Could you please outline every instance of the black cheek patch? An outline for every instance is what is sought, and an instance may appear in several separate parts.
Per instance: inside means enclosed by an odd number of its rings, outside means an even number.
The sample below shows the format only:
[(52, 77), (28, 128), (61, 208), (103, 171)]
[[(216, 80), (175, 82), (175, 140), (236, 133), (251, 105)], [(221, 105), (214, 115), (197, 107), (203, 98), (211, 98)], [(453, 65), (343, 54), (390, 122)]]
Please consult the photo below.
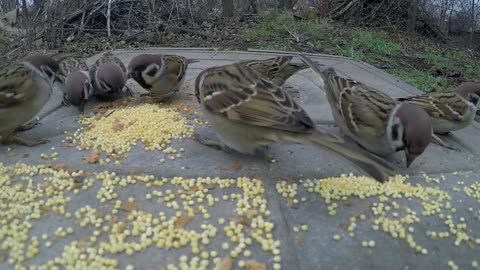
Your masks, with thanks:
[(149, 70), (146, 74), (151, 77), (154, 77), (157, 72), (158, 72), (158, 68), (153, 68)]
[(399, 126), (400, 125), (396, 124), (392, 126), (392, 133), (391, 135), (393, 140), (396, 141), (397, 141), (399, 137), (399, 133), (398, 128), (399, 130)]
[(147, 84), (143, 78), (140, 70), (137, 69), (131, 72), (131, 78), (132, 78), (145, 89), (149, 89), (153, 86)]
[(479, 96), (475, 95), (471, 95), (470, 98), (470, 102), (472, 102), (476, 107), (478, 104), (479, 100)]

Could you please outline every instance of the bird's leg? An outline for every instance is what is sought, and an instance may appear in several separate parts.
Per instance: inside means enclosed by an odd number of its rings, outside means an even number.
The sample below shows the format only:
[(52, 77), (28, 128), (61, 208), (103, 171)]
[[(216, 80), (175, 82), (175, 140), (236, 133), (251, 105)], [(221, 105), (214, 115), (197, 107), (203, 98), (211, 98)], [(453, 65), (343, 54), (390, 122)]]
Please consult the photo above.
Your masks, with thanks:
[(284, 90), (290, 95), (294, 98), (298, 99), (299, 97), (300, 99), (300, 91), (292, 86), (288, 85), (285, 85), (281, 88)]
[(37, 121), (32, 121), (30, 122), (25, 124), (21, 126), (16, 129), (15, 128), (15, 132), (19, 132), (26, 131), (32, 129), (37, 126), (40, 125), (41, 125), (41, 123)]
[(445, 148), (452, 150), (457, 150), (457, 149), (451, 146), (446, 143), (440, 138), (437, 135), (433, 134), (432, 133), (432, 138), (431, 142)]
[(38, 117), (37, 116), (37, 121), (39, 121), (48, 116), (51, 114), (64, 106), (67, 106), (67, 104), (65, 100), (66, 99), (62, 100), (62, 102), (55, 106), (51, 109), (42, 115)]
[(337, 126), (337, 122), (336, 124), (335, 120), (315, 120), (314, 123), (316, 125), (326, 125)]
[(268, 153), (270, 147), (268, 146), (270, 145), (262, 145), (264, 146), (259, 147), (255, 150), (255, 154), (264, 158), (266, 162), (273, 163), (277, 161), (274, 156)]
[(223, 143), (220, 141), (212, 140), (208, 140), (200, 138), (197, 133), (197, 136), (195, 137), (195, 141), (206, 146), (213, 148), (220, 151), (221, 150), (225, 151), (227, 148), (227, 146)]
[(125, 87), (125, 88), (127, 95), (131, 97), (132, 95), (133, 97), (133, 92), (130, 87), (129, 88), (126, 84)]
[(10, 144), (15, 144), (28, 146), (30, 147), (42, 144), (49, 142), (49, 140), (44, 139), (30, 140), (26, 139), (16, 136), (11, 136), (9, 137), (3, 141), (3, 144), (7, 145)]
[(26, 131), (32, 129), (37, 126), (42, 124), (39, 121), (46, 117), (57, 110), (64, 106), (67, 106), (65, 102), (63, 100), (62, 102), (48, 111), (42, 115), (27, 123), (17, 128), (15, 131), (18, 132)]

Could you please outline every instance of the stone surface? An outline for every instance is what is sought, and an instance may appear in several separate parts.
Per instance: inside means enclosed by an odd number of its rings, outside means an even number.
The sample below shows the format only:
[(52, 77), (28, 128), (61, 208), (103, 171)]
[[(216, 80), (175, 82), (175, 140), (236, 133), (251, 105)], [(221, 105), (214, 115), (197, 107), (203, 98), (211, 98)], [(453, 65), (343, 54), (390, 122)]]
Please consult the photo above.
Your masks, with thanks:
[[(286, 180), (300, 184), (300, 179), (319, 179), (357, 171), (346, 163), (333, 157), (324, 151), (296, 145), (274, 145), (268, 151), (278, 162), (272, 163), (261, 157), (241, 155), (237, 153), (217, 151), (199, 144), (190, 139), (173, 142), (174, 148), (186, 148), (182, 158), (160, 165), (158, 161), (166, 156), (159, 151), (145, 152), (139, 145), (121, 161), (124, 165), (87, 165), (83, 159), (90, 151), (80, 151), (61, 142), (66, 138), (64, 132), (72, 133), (80, 127), (75, 121), (79, 115), (75, 108), (64, 107), (43, 119), (40, 126), (19, 135), (28, 138), (50, 138), (50, 143), (30, 148), (19, 146), (0, 146), (0, 161), (8, 165), (18, 162), (33, 164), (65, 163), (70, 167), (90, 172), (114, 171), (119, 175), (126, 175), (133, 171), (163, 177), (211, 177), (234, 178), (242, 176), (261, 178), (266, 189), (265, 195), (271, 215), (269, 219), (275, 224), (274, 239), (281, 241), (282, 269), (431, 269), (435, 268), (446, 269), (448, 260), (452, 260), (462, 269), (471, 269), (472, 260), (480, 260), (478, 244), (454, 246), (454, 238), (432, 241), (425, 236), (428, 230), (447, 230), (443, 220), (434, 218), (422, 218), (415, 226), (414, 239), (429, 251), (428, 255), (417, 254), (403, 240), (395, 239), (380, 231), (376, 232), (371, 229), (373, 218), (370, 208), (378, 199), (359, 200), (353, 198), (349, 207), (340, 205), (335, 216), (328, 215), (327, 206), (322, 198), (301, 188), (297, 197), (304, 197), (308, 200), (293, 207), (274, 188), (279, 181)], [(458, 150), (453, 151), (431, 144), (424, 154), (416, 160), (408, 170), (404, 169), (403, 155), (399, 154), (390, 159), (402, 172), (413, 176), (407, 182), (424, 184), (421, 174), (446, 175), (446, 180), (435, 186), (452, 194), (452, 205), (456, 208), (455, 219), (465, 217), (468, 228), (468, 234), (474, 238), (480, 238), (479, 203), (462, 192), (451, 192), (458, 181), (464, 181), (466, 186), (476, 182), (480, 160), (478, 156), (480, 149), (479, 125), (475, 124), (444, 139)], [(126, 64), (138, 53), (166, 53), (182, 55), (200, 61), (191, 65), (187, 71), (185, 97), (192, 93), (195, 76), (205, 68), (241, 60), (270, 58), (279, 53), (258, 51), (246, 52), (215, 51), (208, 49), (152, 49), (136, 51), (119, 50), (114, 52)], [(311, 55), (312, 59), (320, 63), (333, 66), (341, 73), (395, 97), (417, 94), (418, 90), (371, 66), (344, 58), (324, 55)], [(316, 87), (319, 83), (312, 71), (307, 69), (293, 76), (287, 83), (300, 90), (299, 102), (316, 121), (333, 120), (322, 90)], [(110, 256), (119, 260), (122, 270), (128, 264), (134, 265), (136, 269), (161, 269), (171, 263), (177, 265), (180, 254), (191, 256), (190, 247), (177, 250), (162, 250), (152, 247), (146, 251), (129, 257), (125, 254)], [(44, 250), (25, 265), (39, 265), (57, 256), (63, 251), (64, 245), (75, 239), (87, 238), (92, 232), (88, 229), (79, 229), (75, 234), (60, 241), (48, 250)], [(134, 185), (120, 190), (121, 198), (136, 197), (143, 210), (156, 214), (161, 211), (171, 211), (161, 204), (148, 202), (144, 199), (147, 191), (143, 186)], [(196, 218), (188, 227), (195, 230), (202, 221), (218, 225), (217, 218), (224, 217), (227, 221), (236, 217), (234, 203), (221, 201), (209, 211), (212, 217), (209, 221)], [(73, 221), (52, 217), (36, 222), (31, 235), (40, 235), (45, 232), (53, 233), (57, 227), (75, 226)], [(96, 198), (97, 184), (94, 188), (73, 197), (69, 211), (73, 213), (77, 209), (87, 204), (98, 209), (105, 207)], [(340, 224), (348, 223), (351, 216), (364, 213), (368, 219), (363, 223), (359, 222), (354, 237), (350, 237)], [(249, 249), (254, 253), (253, 258), (268, 265), (267, 269), (272, 269), (273, 254), (262, 252), (259, 245), (254, 245)], [(220, 226), (218, 235), (206, 250), (219, 250), (221, 258), (226, 255), (219, 247), (226, 239)], [(215, 134), (208, 125), (195, 129), (200, 136), (215, 139)], [(40, 153), (51, 153), (52, 146), (59, 155), (58, 161), (48, 161), (40, 159)], [(39, 115), (60, 102), (61, 95), (58, 89), (50, 102)], [(211, 191), (217, 197), (237, 192), (236, 188)], [(307, 224), (310, 229), (306, 232), (293, 233), (293, 227)], [(361, 241), (376, 241), (376, 248), (362, 248)], [(135, 82), (129, 81), (129, 86), (135, 91), (142, 91)], [(6, 262), (0, 262), (0, 269), (12, 269)], [(421, 215), (421, 203), (411, 208)], [(195, 98), (181, 101), (197, 106)], [(238, 171), (231, 168), (238, 161), (242, 166)], [(342, 238), (338, 242), (331, 237), (338, 233)], [(91, 65), (97, 56), (86, 60)], [(329, 131), (336, 132), (336, 128), (326, 126)], [(407, 200), (397, 201), (406, 204)]]

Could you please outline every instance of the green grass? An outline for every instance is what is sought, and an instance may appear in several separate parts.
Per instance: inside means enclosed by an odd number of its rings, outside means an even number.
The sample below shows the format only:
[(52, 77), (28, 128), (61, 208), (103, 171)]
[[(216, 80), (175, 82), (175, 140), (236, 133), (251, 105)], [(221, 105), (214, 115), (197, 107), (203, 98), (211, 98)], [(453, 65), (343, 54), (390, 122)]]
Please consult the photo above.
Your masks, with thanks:
[(448, 81), (445, 77), (432, 76), (429, 72), (424, 71), (420, 71), (412, 72), (407, 70), (401, 69), (391, 70), (392, 74), (405, 82), (410, 84), (414, 86), (420, 90), (426, 92), (432, 91), (434, 89), (440, 91), (450, 91), (453, 87)]
[(8, 38), (7, 36), (3, 35), (0, 33), (0, 44), (7, 43), (9, 39)]
[[(391, 39), (387, 32), (375, 31), (370, 31), (366, 29), (350, 28), (336, 24), (332, 24), (320, 19), (295, 20), (290, 13), (283, 11), (272, 11), (262, 15), (258, 24), (242, 33), (243, 38), (256, 42), (258, 47), (263, 49), (288, 50), (298, 51), (303, 49), (297, 43), (294, 36), (300, 37), (301, 43), (339, 55), (362, 61), (384, 69), (388, 72), (423, 91), (430, 91), (434, 89), (441, 91), (451, 90), (463, 80), (480, 79), (480, 58), (468, 55), (464, 51), (437, 47), (433, 43), (428, 41), (424, 44), (410, 43), (406, 40), (402, 43)], [(453, 71), (459, 71), (463, 73), (463, 78), (448, 77)]]
[(464, 52), (458, 51), (449, 52), (445, 52), (439, 49), (431, 49), (423, 54), (423, 58), (425, 62), (431, 65), (433, 69), (443, 70), (444, 71), (453, 70), (457, 67), (463, 62), (467, 60), (467, 57)]
[(465, 72), (465, 77), (468, 79), (480, 79), (480, 59), (479, 61), (478, 59), (471, 62), (467, 67), (466, 71)]
[(284, 43), (285, 46), (293, 41), (294, 36), (298, 36), (300, 40), (315, 42), (316, 44), (320, 44), (324, 41), (332, 40), (331, 39), (333, 27), (329, 24), (319, 19), (311, 20), (303, 20), (299, 21), (294, 19), (290, 13), (281, 11), (283, 12), (271, 12), (263, 14), (261, 18), (261, 22), (252, 28), (245, 30), (242, 34), (243, 37), (254, 41), (274, 41)]
[(385, 37), (383, 33), (378, 33), (370, 32), (363, 30), (355, 30), (350, 34), (352, 35), (350, 39), (346, 40), (337, 39), (336, 43), (339, 48), (338, 53), (340, 55), (355, 58), (361, 58), (358, 60), (363, 60), (371, 58), (375, 55), (375, 58), (382, 57), (387, 57), (397, 55), (401, 52), (402, 48), (401, 44), (393, 42), (388, 41)]
[(402, 48), (401, 44), (387, 41), (384, 34), (382, 33), (369, 32), (364, 30), (353, 30), (348, 38), (337, 38), (335, 41), (337, 48), (337, 54), (343, 56), (351, 58), (356, 60), (360, 60), (374, 65), (383, 63), (388, 57), (399, 55)]

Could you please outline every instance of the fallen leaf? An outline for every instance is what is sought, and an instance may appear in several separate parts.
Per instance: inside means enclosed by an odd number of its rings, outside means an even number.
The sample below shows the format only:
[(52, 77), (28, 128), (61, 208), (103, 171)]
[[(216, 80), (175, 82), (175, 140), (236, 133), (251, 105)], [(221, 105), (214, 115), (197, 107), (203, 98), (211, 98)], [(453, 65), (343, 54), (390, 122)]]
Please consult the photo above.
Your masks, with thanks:
[(50, 207), (45, 205), (44, 205), (40, 207), (40, 212), (42, 216), (43, 216), (47, 215), (50, 211)]
[(120, 206), (120, 210), (121, 209), (127, 212), (131, 212), (136, 209), (137, 206), (136, 203), (132, 202), (128, 202), (123, 204)]
[(347, 200), (343, 202), (345, 206), (351, 206), (354, 204), (349, 200)]
[(176, 220), (175, 224), (175, 228), (179, 229), (180, 228), (184, 228), (187, 224), (191, 222), (193, 218), (193, 216), (187, 215), (183, 215), (185, 216), (181, 216)]
[(304, 238), (300, 237), (297, 238), (297, 244), (298, 242), (299, 246), (304, 247), (305, 243), (305, 242)]
[(251, 223), (250, 220), (245, 217), (241, 217), (241, 218), (234, 220), (235, 224), (242, 224), (244, 226), (250, 226)]
[(231, 270), (233, 267), (233, 261), (231, 257), (229, 256), (222, 258), (217, 264), (215, 267), (215, 270)]
[(120, 122), (115, 122), (113, 125), (112, 129), (116, 132), (121, 131), (123, 130), (125, 126)]
[(53, 167), (54, 170), (61, 171), (66, 171), (67, 169), (66, 165), (62, 163), (63, 164), (58, 164), (54, 166)]
[(100, 152), (98, 151), (93, 151), (92, 153), (84, 158), (87, 162), (87, 163), (91, 164), (95, 164), (98, 163), (98, 162), (100, 158)]
[(118, 219), (116, 215), (111, 215), (109, 220), (109, 224), (112, 225), (116, 224)]
[(123, 233), (125, 231), (126, 227), (126, 225), (122, 222), (121, 222), (117, 225), (116, 230), (116, 232), (119, 233)]
[(242, 164), (240, 162), (236, 161), (235, 160), (232, 164), (232, 169), (236, 171), (240, 170), (242, 168)]
[(292, 207), (294, 204), (295, 206), (294, 199), (290, 198), (287, 200), (287, 205), (290, 207)]
[(174, 108), (178, 111), (183, 113), (193, 115), (191, 114), (196, 114), (197, 112), (195, 108), (195, 107), (181, 103), (177, 102), (179, 103), (174, 103), (172, 104)]
[(265, 264), (263, 264), (253, 260), (248, 260), (246, 263), (246, 269), (249, 270), (265, 270), (266, 268)]
[(198, 191), (200, 189), (199, 186), (195, 186), (190, 189), (186, 190), (182, 190), (178, 191), (179, 196), (180, 195), (184, 194), (189, 195), (191, 195)]
[(341, 226), (340, 227), (345, 230), (349, 230), (348, 229), (350, 225), (348, 224), (343, 223), (339, 225)]
[(83, 182), (73, 182), (72, 189), (79, 189), (83, 187)]
[(50, 181), (45, 181), (41, 183), (40, 186), (39, 186), (41, 190), (45, 190), (49, 187), (53, 185), (52, 184)]
[[(89, 147), (89, 145), (85, 144), (81, 144), (80, 147), (82, 149), (88, 149)], [(72, 145), (68, 145), (70, 146), (74, 146), (74, 144), (70, 144)]]

